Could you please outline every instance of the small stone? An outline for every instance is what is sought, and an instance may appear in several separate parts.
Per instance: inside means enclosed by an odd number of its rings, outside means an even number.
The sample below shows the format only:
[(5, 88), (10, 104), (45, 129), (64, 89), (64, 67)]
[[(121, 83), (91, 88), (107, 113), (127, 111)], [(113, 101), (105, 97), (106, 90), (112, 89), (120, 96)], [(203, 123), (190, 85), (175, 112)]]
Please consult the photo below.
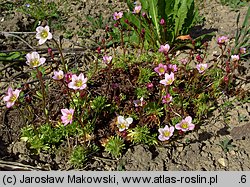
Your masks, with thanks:
[(181, 144), (180, 146), (179, 146), (176, 148), (178, 152), (182, 152), (184, 148)]
[(219, 164), (220, 164), (224, 167), (226, 167), (226, 163), (224, 158), (219, 158), (218, 160)]
[(233, 150), (232, 149), (229, 153), (229, 154), (234, 156), (235, 154), (236, 156), (236, 152)]

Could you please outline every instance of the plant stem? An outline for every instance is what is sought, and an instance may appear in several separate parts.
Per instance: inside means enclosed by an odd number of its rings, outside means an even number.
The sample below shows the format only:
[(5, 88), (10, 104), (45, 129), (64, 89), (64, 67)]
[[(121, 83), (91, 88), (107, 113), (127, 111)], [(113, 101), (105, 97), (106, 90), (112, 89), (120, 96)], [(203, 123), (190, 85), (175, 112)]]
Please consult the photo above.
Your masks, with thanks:
[(58, 42), (53, 38), (52, 39), (55, 43), (57, 47), (60, 54), (60, 56), (62, 63), (64, 72), (67, 73), (68, 72), (66, 66), (64, 57), (62, 52), (62, 48), (61, 41), (59, 46)]
[(40, 82), (42, 95), (43, 104), (43, 108), (44, 114), (46, 118), (46, 122), (49, 123), (49, 119), (48, 114), (46, 108), (46, 96), (44, 83), (42, 77), (42, 73), (38, 70), (40, 69), (36, 68), (37, 72), (37, 76)]

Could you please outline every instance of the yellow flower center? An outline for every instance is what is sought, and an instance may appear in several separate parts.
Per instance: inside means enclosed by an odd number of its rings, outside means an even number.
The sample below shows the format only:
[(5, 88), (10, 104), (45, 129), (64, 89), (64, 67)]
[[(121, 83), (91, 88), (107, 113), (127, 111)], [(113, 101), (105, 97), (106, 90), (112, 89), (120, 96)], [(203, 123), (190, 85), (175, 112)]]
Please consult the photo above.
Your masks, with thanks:
[(163, 133), (165, 137), (171, 136), (170, 135), (170, 131), (166, 131)]
[(33, 59), (30, 63), (31, 67), (33, 67), (38, 66), (40, 62), (39, 61), (38, 59)]
[(61, 74), (57, 76), (58, 79), (62, 79), (63, 78), (63, 74), (62, 76)]
[(14, 102), (16, 101), (17, 97), (14, 95), (8, 100), (13, 103)]
[(165, 71), (165, 69), (161, 67), (160, 69), (159, 67), (159, 72), (162, 73), (166, 72)]
[(187, 129), (188, 128), (188, 124), (189, 123), (186, 122), (182, 123), (181, 127), (184, 129)]
[(75, 82), (75, 86), (80, 87), (81, 87), (83, 83), (82, 80), (78, 80)]
[(126, 128), (126, 124), (125, 123), (121, 123), (123, 124), (120, 124), (120, 128), (122, 129)]
[(48, 32), (45, 30), (44, 29), (41, 33), (41, 37), (43, 38), (47, 38), (48, 36)]
[(201, 71), (204, 71), (205, 69), (204, 65), (203, 67), (202, 65), (200, 68)]
[(173, 80), (171, 77), (169, 80), (168, 78), (167, 84), (170, 85), (172, 84)]
[(73, 114), (68, 114), (67, 117), (68, 120), (71, 120), (73, 116), (71, 115)]

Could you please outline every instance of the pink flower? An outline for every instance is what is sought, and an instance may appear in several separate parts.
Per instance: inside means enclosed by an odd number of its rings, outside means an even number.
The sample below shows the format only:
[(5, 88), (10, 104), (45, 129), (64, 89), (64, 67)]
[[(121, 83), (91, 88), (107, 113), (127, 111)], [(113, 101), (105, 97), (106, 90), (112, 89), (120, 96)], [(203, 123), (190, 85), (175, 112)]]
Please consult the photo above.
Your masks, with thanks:
[(147, 84), (147, 88), (150, 89), (154, 87), (152, 86), (154, 86), (152, 82), (148, 83)]
[(161, 80), (160, 83), (166, 86), (169, 85), (171, 85), (173, 83), (174, 79), (174, 73), (172, 72), (171, 71), (170, 75), (167, 73), (165, 73), (165, 79)]
[(232, 61), (235, 62), (239, 60), (239, 58), (240, 60), (239, 55), (232, 55), (231, 58)]
[(115, 12), (113, 15), (113, 19), (115, 20), (119, 20), (121, 17), (122, 19), (123, 13), (124, 12)]
[(61, 70), (57, 71), (54, 71), (54, 76), (52, 78), (55, 80), (60, 80), (64, 78), (64, 72)]
[(155, 72), (156, 72), (160, 75), (166, 74), (165, 73), (167, 70), (167, 66), (162, 64), (161, 62), (158, 66), (159, 67), (154, 68)]
[(162, 18), (160, 21), (160, 25), (165, 25), (165, 20)]
[(68, 85), (68, 87), (73, 89), (75, 90), (79, 90), (77, 89), (81, 90), (85, 89), (87, 87), (86, 82), (87, 82), (87, 78), (84, 78), (84, 76), (82, 73), (78, 76), (74, 74), (73, 76), (72, 74), (72, 80)]
[(135, 6), (135, 7), (133, 11), (134, 14), (138, 14), (141, 10), (142, 7), (139, 5), (140, 6)]
[(186, 58), (184, 58), (180, 60), (183, 65), (186, 65), (188, 61)]
[(160, 134), (158, 137), (158, 138), (160, 141), (164, 141), (169, 140), (170, 137), (173, 136), (174, 128), (173, 126), (169, 127), (168, 126), (167, 124), (164, 128), (159, 128), (158, 131)]
[(227, 36), (222, 36), (218, 38), (217, 43), (220, 44), (224, 44), (229, 41), (229, 40)]
[(172, 96), (170, 94), (166, 94), (168, 95), (163, 96), (162, 102), (163, 104), (168, 103), (170, 103), (172, 100)]
[(61, 109), (61, 112), (63, 116), (61, 116), (62, 124), (63, 122), (65, 126), (70, 123), (71, 124), (73, 119), (74, 111), (74, 109)]
[(3, 96), (3, 101), (7, 102), (6, 103), (6, 107), (8, 108), (12, 107), (15, 103), (15, 102), (19, 96), (19, 95), (21, 91), (21, 90), (16, 89), (14, 92), (13, 89), (10, 87), (9, 86), (7, 93), (7, 94), (4, 98)]
[(172, 72), (176, 72), (178, 69), (176, 64), (169, 64), (168, 66), (168, 70), (169, 68)]
[(32, 68), (38, 67), (44, 63), (45, 63), (46, 59), (44, 58), (40, 58), (40, 55), (36, 52), (31, 52), (30, 54), (29, 52), (26, 56), (26, 60), (27, 58), (26, 64), (30, 66)]
[(142, 106), (146, 103), (145, 102), (143, 98), (142, 96), (140, 99), (141, 100), (134, 100), (133, 102), (136, 108), (137, 107)]
[(112, 56), (105, 56), (107, 55), (103, 56), (103, 61), (105, 64), (109, 64), (111, 62), (112, 58)]
[(45, 27), (40, 26), (36, 28), (37, 35), (36, 33), (36, 38), (39, 39), (39, 45), (41, 45), (47, 41), (49, 38), (49, 40), (52, 39), (52, 35), (49, 31), (49, 26), (45, 26)]
[(163, 54), (167, 54), (170, 48), (169, 44), (165, 44), (167, 45), (161, 45), (159, 51), (160, 52), (165, 53)]
[(188, 116), (179, 123), (175, 125), (175, 128), (178, 130), (184, 131), (193, 130), (195, 127), (194, 123), (193, 125), (192, 122), (192, 117), (190, 116)]
[(206, 64), (199, 64), (197, 65), (196, 66), (196, 67), (200, 74), (201, 73), (202, 73), (207, 69), (208, 65)]
[(246, 48), (242, 47), (240, 49), (240, 54), (245, 54), (246, 52)]

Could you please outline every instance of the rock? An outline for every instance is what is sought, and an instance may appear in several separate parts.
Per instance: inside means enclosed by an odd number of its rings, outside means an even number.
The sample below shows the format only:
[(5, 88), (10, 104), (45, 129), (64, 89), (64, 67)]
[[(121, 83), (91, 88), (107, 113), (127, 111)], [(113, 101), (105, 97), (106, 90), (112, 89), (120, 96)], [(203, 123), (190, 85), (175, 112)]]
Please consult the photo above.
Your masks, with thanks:
[(218, 163), (224, 167), (226, 167), (226, 162), (224, 158), (220, 158), (216, 161), (218, 161)]
[(236, 140), (242, 139), (245, 138), (250, 138), (250, 123), (248, 123), (246, 124), (241, 126), (235, 127), (232, 129), (230, 133), (233, 139)]
[(182, 152), (184, 148), (183, 145), (179, 145), (176, 149), (178, 152)]

